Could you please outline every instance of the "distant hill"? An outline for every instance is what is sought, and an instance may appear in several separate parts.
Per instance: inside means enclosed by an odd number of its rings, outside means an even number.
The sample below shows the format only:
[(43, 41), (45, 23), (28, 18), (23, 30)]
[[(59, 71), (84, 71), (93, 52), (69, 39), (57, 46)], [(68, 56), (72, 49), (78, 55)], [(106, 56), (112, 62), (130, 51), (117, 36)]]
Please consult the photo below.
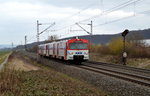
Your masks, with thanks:
[[(112, 41), (112, 38), (119, 37), (123, 37), (121, 35), (121, 31), (119, 34), (105, 35), (92, 35), (92, 38), (90, 35), (78, 36), (66, 38), (62, 39), (62, 40), (74, 38), (78, 37), (79, 38), (91, 40), (92, 43), (95, 44), (106, 44), (110, 42), (111, 39)], [(131, 36), (132, 34), (133, 36), (136, 35), (134, 36), (138, 35), (142, 37), (142, 39), (150, 39), (150, 29), (147, 29), (143, 30), (138, 30), (130, 31), (128, 35), (127, 33), (127, 37)]]
[[(78, 36), (71, 37), (60, 39), (58, 40), (62, 40), (74, 38), (78, 37), (79, 38), (91, 40), (93, 44), (106, 44), (110, 42), (111, 39), (112, 41), (112, 38), (119, 37), (121, 37), (121, 32), (118, 34), (104, 35), (92, 35), (92, 38), (90, 35)], [(143, 39), (150, 39), (150, 29), (145, 29), (143, 30), (138, 30), (130, 31), (128, 35), (126, 36), (128, 37), (132, 35), (134, 36), (136, 34), (140, 35)], [(28, 48), (30, 48), (37, 44), (35, 41), (34, 43), (28, 44), (27, 45)], [(22, 45), (16, 47), (17, 49), (21, 49), (25, 47)], [(45, 41), (41, 41), (40, 43), (39, 41), (39, 44), (43, 44), (44, 42)]]
[(12, 45), (4, 44), (0, 44), (0, 49), (6, 48), (10, 48), (11, 46)]

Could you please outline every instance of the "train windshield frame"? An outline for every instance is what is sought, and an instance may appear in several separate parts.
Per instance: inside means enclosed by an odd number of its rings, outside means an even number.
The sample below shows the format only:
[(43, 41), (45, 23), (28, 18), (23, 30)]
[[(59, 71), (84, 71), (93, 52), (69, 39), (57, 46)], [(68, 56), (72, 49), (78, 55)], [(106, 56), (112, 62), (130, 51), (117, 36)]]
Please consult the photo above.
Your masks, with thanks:
[(69, 49), (74, 50), (87, 50), (88, 48), (88, 43), (78, 42), (73, 42), (75, 43), (70, 43), (69, 45)]

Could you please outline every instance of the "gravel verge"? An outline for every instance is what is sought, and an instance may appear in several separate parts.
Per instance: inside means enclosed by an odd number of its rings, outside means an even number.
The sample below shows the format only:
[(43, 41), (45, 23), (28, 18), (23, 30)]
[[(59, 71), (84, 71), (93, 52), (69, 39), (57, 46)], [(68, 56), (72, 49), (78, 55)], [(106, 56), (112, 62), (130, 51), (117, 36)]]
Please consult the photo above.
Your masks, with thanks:
[[(59, 61), (55, 62), (53, 60), (42, 58), (43, 59), (39, 59), (39, 61), (40, 63), (48, 66), (52, 68), (53, 68), (58, 71), (66, 74), (72, 77), (76, 78), (80, 80), (91, 84), (97, 87), (101, 90), (107, 93), (111, 96), (142, 96), (150, 96), (150, 88), (140, 85), (134, 84), (134, 83), (122, 80), (107, 76), (102, 74), (98, 74), (94, 72), (89, 71), (75, 67), (71, 65), (63, 64), (59, 63)], [(21, 52), (25, 55), (35, 60), (36, 60), (36, 55), (34, 54), (29, 53), (25, 52)]]

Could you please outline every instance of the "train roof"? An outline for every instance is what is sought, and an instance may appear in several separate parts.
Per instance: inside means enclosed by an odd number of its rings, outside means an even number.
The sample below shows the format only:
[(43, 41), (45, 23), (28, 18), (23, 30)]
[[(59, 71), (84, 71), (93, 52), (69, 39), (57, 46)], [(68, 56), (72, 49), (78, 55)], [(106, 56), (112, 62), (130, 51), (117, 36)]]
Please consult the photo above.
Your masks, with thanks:
[(86, 43), (89, 41), (86, 39), (68, 39), (66, 40), (55, 41), (53, 42), (47, 43), (38, 45), (38, 46), (42, 46), (52, 44), (54, 43), (65, 42), (69, 41), (70, 43), (76, 41), (84, 41)]

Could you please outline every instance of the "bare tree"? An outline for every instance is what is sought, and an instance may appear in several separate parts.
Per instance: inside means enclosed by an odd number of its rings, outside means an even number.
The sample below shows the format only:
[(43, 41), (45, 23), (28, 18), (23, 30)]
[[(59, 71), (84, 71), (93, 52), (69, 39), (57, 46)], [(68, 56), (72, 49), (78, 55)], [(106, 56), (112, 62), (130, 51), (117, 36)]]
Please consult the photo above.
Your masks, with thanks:
[(127, 41), (130, 43), (134, 44), (136, 46), (145, 46), (144, 36), (143, 35), (139, 33), (133, 33), (135, 32), (131, 33), (128, 37), (127, 35)]
[(46, 42), (50, 42), (55, 41), (59, 39), (57, 35), (52, 35), (47, 37), (49, 38), (48, 39), (44, 41)]

